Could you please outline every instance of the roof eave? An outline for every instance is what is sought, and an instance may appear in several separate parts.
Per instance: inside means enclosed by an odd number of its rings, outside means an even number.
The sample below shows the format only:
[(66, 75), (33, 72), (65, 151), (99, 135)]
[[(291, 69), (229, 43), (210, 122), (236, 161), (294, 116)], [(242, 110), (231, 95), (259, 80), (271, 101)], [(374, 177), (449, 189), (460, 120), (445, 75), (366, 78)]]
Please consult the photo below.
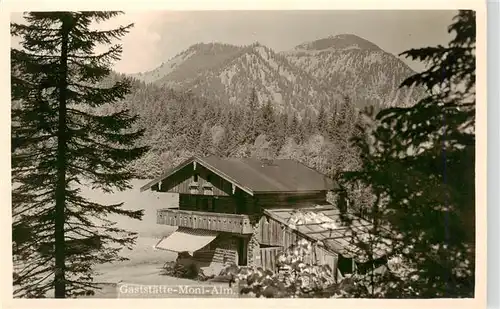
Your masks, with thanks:
[(294, 194), (307, 193), (314, 193), (327, 192), (332, 190), (334, 189), (328, 189), (324, 188), (326, 189), (312, 190), (295, 190), (289, 191), (291, 190), (283, 191), (254, 191), (254, 194), (289, 194), (296, 193)]
[(164, 179), (174, 174), (178, 171), (190, 164), (196, 160), (196, 157), (191, 157), (183, 162), (177, 166), (169, 170), (160, 176), (149, 182), (145, 185), (140, 188), (140, 192), (143, 192), (149, 189), (160, 182)]
[(247, 187), (242, 185), (235, 180), (231, 177), (218, 169), (214, 167), (204, 160), (200, 158), (197, 158), (198, 162), (199, 163), (206, 168), (212, 172), (218, 175), (235, 186), (239, 188), (247, 193), (252, 196), (256, 193), (251, 189)]
[(143, 192), (162, 181), (162, 180), (171, 176), (180, 170), (192, 163), (195, 162), (203, 166), (212, 172), (220, 176), (235, 186), (239, 188), (247, 193), (252, 196), (254, 195), (254, 191), (240, 184), (230, 177), (224, 173), (210, 165), (206, 161), (199, 157), (193, 156), (177, 166), (163, 174), (163, 175), (156, 178), (140, 188), (140, 192)]

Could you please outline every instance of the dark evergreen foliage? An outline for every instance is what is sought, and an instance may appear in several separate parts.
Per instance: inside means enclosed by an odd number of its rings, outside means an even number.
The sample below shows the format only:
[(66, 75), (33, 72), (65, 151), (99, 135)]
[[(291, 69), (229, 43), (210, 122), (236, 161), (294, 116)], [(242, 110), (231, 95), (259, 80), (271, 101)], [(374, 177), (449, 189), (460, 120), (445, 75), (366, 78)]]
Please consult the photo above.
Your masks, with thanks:
[[(364, 213), (379, 227), (374, 233), (389, 238), (393, 254), (398, 254), (405, 265), (405, 274), (395, 278), (385, 278), (378, 285), (379, 289), (370, 291), (371, 297), (473, 297), (475, 281), (475, 183), (474, 179), (475, 151), (475, 11), (460, 11), (448, 31), (457, 34), (447, 47), (440, 46), (409, 50), (402, 55), (429, 63), (428, 69), (403, 81), (402, 87), (420, 84), (427, 86), (428, 95), (415, 105), (407, 108), (392, 108), (381, 110), (373, 119), (373, 125), (363, 127), (362, 137), (354, 140), (361, 154), (362, 164), (360, 170), (344, 173), (345, 185), (350, 187), (361, 184), (370, 188), (374, 198)], [(378, 240), (363, 241), (371, 249)], [(352, 197), (351, 204), (359, 204), (359, 200)]]
[[(125, 35), (133, 25), (124, 26), (109, 30), (93, 30), (90, 23), (106, 21), (120, 12), (33, 12), (24, 14), (25, 24), (11, 24), (11, 34), (21, 39), (21, 49), (12, 49), (12, 160), (13, 204), (13, 249), (15, 269), (14, 280), (15, 296), (43, 297), (53, 289), (56, 298), (72, 297), (90, 293), (97, 287), (92, 280), (94, 264), (123, 260), (118, 251), (134, 244), (135, 234), (117, 227), (106, 217), (112, 213), (138, 219), (142, 218), (142, 211), (130, 211), (122, 208), (122, 204), (104, 205), (85, 199), (75, 185), (80, 184), (110, 192), (129, 188), (128, 181), (136, 176), (130, 167), (130, 162), (139, 158), (148, 148), (135, 145), (144, 132), (133, 128), (138, 116), (132, 116), (119, 104), (130, 92), (131, 80), (122, 78), (106, 86), (98, 85), (111, 73), (110, 64), (120, 58), (121, 45), (112, 45), (112, 41)], [(108, 50), (100, 54), (93, 52), (97, 44), (111, 45)]]
[[(257, 95), (252, 91), (244, 107), (240, 105), (226, 104), (196, 97), (188, 99), (186, 94), (151, 85), (145, 85), (138, 82), (126, 99), (128, 109), (136, 111), (139, 118), (139, 126), (147, 129), (141, 144), (151, 145), (151, 152), (156, 153), (147, 158), (162, 161), (152, 162), (141, 160), (134, 165), (141, 175), (152, 177), (159, 175), (164, 170), (174, 166), (193, 154), (203, 156), (215, 154), (240, 157), (257, 156), (265, 146), (268, 157), (294, 158), (326, 173), (330, 171), (330, 167), (319, 166), (305, 154), (310, 147), (310, 140), (318, 135), (323, 137), (320, 154), (321, 161), (329, 161), (334, 166), (340, 159), (332, 159), (332, 155), (338, 152), (334, 149), (347, 149), (346, 158), (337, 169), (354, 166), (357, 159), (348, 141), (349, 137), (342, 135), (352, 132), (357, 120), (356, 115), (357, 111), (351, 106), (342, 107), (347, 110), (342, 114), (333, 115), (333, 108), (324, 107), (325, 127), (323, 132), (318, 132), (318, 120), (323, 119), (310, 112), (302, 117), (292, 111), (277, 110), (271, 100), (259, 105)], [(167, 155), (168, 160), (161, 159), (162, 155)], [(337, 117), (350, 117), (347, 121)], [(260, 143), (265, 139), (266, 143)], [(295, 144), (289, 144), (293, 140)]]

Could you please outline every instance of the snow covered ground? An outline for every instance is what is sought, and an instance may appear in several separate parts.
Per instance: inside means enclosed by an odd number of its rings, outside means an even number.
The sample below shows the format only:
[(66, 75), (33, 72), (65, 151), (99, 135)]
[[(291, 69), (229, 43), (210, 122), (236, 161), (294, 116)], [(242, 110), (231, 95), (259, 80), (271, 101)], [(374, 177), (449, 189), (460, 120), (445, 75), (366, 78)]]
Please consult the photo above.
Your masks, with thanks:
[[(96, 282), (100, 284), (101, 289), (95, 291), (95, 295), (89, 297), (96, 298), (122, 298), (131, 297), (138, 298), (177, 297), (218, 297), (222, 294), (227, 293), (228, 283), (212, 282), (200, 282), (193, 280), (177, 278), (160, 274), (161, 270), (166, 261), (175, 261), (177, 254), (172, 252), (154, 249), (155, 244), (163, 237), (170, 235), (177, 227), (156, 224), (156, 213), (158, 209), (178, 206), (178, 196), (174, 194), (149, 192), (140, 192), (140, 187), (148, 182), (147, 180), (133, 180), (133, 189), (108, 194), (85, 187), (81, 187), (82, 194), (90, 200), (103, 204), (112, 204), (124, 202), (123, 209), (135, 210), (144, 209), (144, 215), (142, 221), (120, 216), (107, 217), (111, 220), (117, 222), (117, 227), (138, 233), (138, 237), (135, 245), (132, 250), (123, 249), (121, 255), (130, 260), (94, 266), (99, 275), (94, 277)], [(133, 294), (119, 293), (119, 287), (124, 285), (135, 287), (140, 286), (147, 288), (164, 288), (168, 287), (179, 288), (181, 292), (160, 293), (142, 292)], [(197, 292), (201, 286), (205, 291), (202, 296)], [(49, 291), (45, 297), (53, 298), (53, 291)], [(215, 292), (211, 293), (211, 288), (216, 288)]]
[[(111, 194), (107, 194), (87, 188), (82, 188), (82, 192), (85, 196), (94, 201), (105, 204), (124, 202), (124, 208), (137, 210), (142, 209), (146, 210), (142, 221), (119, 216), (109, 218), (117, 222), (118, 227), (139, 233), (135, 247), (131, 250), (124, 249), (122, 255), (130, 259), (126, 261), (99, 265), (95, 268), (100, 274), (95, 277), (96, 282), (102, 283), (102, 290), (98, 290), (93, 297), (102, 298), (114, 298), (118, 296), (117, 284), (126, 284), (156, 286), (170, 286), (185, 285), (192, 286), (206, 285), (227, 286), (227, 283), (210, 283), (172, 277), (159, 274), (165, 262), (175, 260), (176, 253), (154, 249), (154, 245), (163, 237), (175, 231), (175, 227), (156, 224), (156, 209), (178, 206), (177, 195), (164, 193), (160, 194), (152, 192), (140, 192), (139, 188), (149, 181), (146, 180), (133, 180), (133, 189)], [(192, 297), (194, 296), (178, 295), (169, 295), (161, 294), (167, 297)], [(139, 297), (148, 297), (145, 293)]]

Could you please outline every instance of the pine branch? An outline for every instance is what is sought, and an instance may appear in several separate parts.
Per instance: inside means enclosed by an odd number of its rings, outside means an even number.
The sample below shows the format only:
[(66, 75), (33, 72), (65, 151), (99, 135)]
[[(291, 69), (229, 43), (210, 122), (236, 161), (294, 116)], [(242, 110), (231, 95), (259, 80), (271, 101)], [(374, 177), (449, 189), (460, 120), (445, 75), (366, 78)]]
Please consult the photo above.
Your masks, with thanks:
[[(16, 263), (29, 265), (28, 274), (21, 274), (16, 282), (22, 287), (15, 292), (30, 297), (41, 297), (54, 286), (56, 296), (73, 296), (83, 294), (96, 285), (91, 283), (94, 264), (124, 259), (119, 256), (120, 248), (107, 248), (115, 244), (131, 246), (134, 242), (136, 235), (114, 227), (111, 221), (104, 219), (109, 214), (125, 215), (139, 220), (142, 216), (143, 211), (129, 211), (121, 208), (121, 204), (107, 206), (88, 201), (80, 196), (81, 191), (68, 188), (71, 183), (78, 183), (85, 176), (91, 179), (90, 184), (106, 189), (113, 187), (125, 189), (133, 174), (127, 171), (127, 165), (146, 151), (146, 147), (135, 147), (135, 142), (144, 132), (131, 129), (137, 119), (124, 112), (107, 115), (89, 115), (82, 110), (98, 108), (105, 104), (117, 104), (130, 92), (130, 81), (125, 79), (108, 88), (95, 86), (109, 75), (111, 62), (118, 59), (122, 50), (120, 45), (114, 45), (106, 52), (97, 55), (92, 51), (97, 44), (106, 44), (125, 35), (132, 25), (104, 31), (91, 30), (92, 21), (104, 21), (120, 12), (32, 12), (25, 15), (26, 25), (11, 25), (12, 34), (21, 38), (22, 49), (12, 51), (12, 84), (13, 112), (12, 141), (13, 145), (12, 162), (13, 167), (12, 180), (19, 185), (13, 192), (13, 203), (15, 239), (13, 244)], [(44, 263), (49, 273), (42, 273), (39, 267), (40, 258), (28, 259), (33, 255), (46, 255)], [(59, 216), (63, 204), (63, 221), (55, 220), (54, 196), (57, 200)], [(62, 223), (63, 228), (59, 230), (57, 242), (52, 231)], [(57, 253), (58, 272), (54, 272), (54, 253)], [(86, 238), (77, 234), (98, 238), (102, 243), (93, 243), (94, 238)], [(120, 237), (108, 235), (110, 233), (125, 234)], [(57, 282), (50, 282), (51, 278), (62, 279)], [(65, 182), (55, 184), (56, 178)], [(74, 225), (75, 220), (83, 225)], [(94, 220), (102, 220), (96, 225)]]

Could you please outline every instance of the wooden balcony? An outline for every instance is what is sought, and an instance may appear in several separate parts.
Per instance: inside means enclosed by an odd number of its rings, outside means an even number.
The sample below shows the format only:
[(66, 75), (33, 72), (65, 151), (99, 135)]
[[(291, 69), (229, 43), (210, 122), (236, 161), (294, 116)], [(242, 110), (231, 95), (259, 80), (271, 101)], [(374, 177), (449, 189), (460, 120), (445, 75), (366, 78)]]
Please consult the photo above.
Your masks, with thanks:
[(249, 216), (240, 214), (232, 214), (196, 211), (182, 210), (169, 208), (167, 209), (161, 209), (157, 211), (157, 224), (161, 224), (198, 229), (201, 229), (241, 234), (252, 234), (253, 230), (251, 225)]

